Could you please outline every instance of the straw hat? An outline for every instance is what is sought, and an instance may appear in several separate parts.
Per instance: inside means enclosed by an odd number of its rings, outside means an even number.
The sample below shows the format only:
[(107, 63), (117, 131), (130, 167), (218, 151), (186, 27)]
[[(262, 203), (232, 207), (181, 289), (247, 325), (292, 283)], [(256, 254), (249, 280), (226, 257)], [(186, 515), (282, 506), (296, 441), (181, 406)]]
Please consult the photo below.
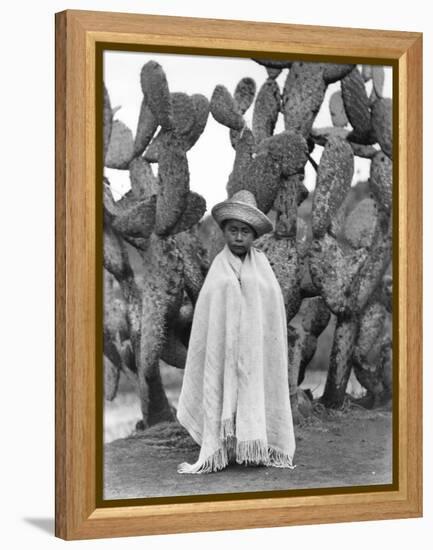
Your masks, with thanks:
[(247, 223), (255, 229), (258, 237), (273, 230), (273, 226), (271, 221), (262, 211), (258, 209), (255, 197), (249, 190), (240, 190), (224, 201), (217, 204), (212, 208), (211, 213), (220, 227), (223, 221), (229, 219), (233, 219)]

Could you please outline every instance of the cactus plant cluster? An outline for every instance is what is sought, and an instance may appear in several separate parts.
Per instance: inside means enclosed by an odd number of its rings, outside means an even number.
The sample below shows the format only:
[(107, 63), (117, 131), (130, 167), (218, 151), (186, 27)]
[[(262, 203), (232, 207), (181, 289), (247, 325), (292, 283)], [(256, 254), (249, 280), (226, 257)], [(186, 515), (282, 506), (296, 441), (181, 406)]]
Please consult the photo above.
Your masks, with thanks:
[[(123, 122), (115, 119), (108, 91), (104, 88), (104, 163), (106, 167), (129, 171), (131, 188), (119, 201), (114, 200), (110, 182), (104, 177), (103, 199), (104, 217), (104, 344), (105, 396), (112, 399), (116, 394), (121, 371), (134, 380), (138, 387), (143, 418), (137, 427), (144, 428), (163, 420), (174, 420), (173, 412), (166, 397), (159, 371), (160, 358), (179, 369), (184, 367), (193, 307), (204, 279), (208, 265), (206, 254), (196, 235), (196, 226), (206, 209), (205, 199), (189, 189), (189, 171), (186, 153), (197, 141), (205, 128), (209, 112), (209, 101), (199, 93), (192, 96), (179, 92), (170, 92), (166, 76), (162, 67), (156, 61), (150, 61), (142, 67), (140, 78), (143, 97), (135, 135)], [(158, 163), (156, 177), (150, 163)]]
[[(383, 68), (356, 65), (256, 60), (266, 71), (266, 79), (258, 90), (252, 77), (241, 78), (232, 93), (222, 84), (216, 85), (209, 102), (204, 96), (170, 92), (163, 68), (153, 60), (145, 64), (141, 72), (142, 103), (135, 136), (121, 121), (114, 119), (108, 92), (104, 90), (104, 166), (130, 171), (131, 190), (115, 203), (107, 179), (104, 185), (104, 261), (107, 292), (105, 333), (106, 396), (113, 397), (121, 369), (138, 382), (143, 414), (142, 426), (173, 418), (160, 380), (158, 364), (160, 358), (181, 369), (184, 364), (193, 308), (210, 261), (197, 230), (206, 207), (203, 197), (190, 191), (187, 153), (205, 129), (208, 114), (228, 129), (228, 138), (236, 153), (226, 187), (228, 198), (241, 188), (254, 192), (258, 207), (275, 222), (273, 231), (256, 240), (254, 245), (265, 251), (282, 288), (288, 321), (290, 387), (296, 419), (300, 384), (316, 349), (318, 339), (333, 315), (336, 325), (326, 385), (321, 402), (330, 408), (342, 406), (351, 369), (366, 390), (370, 406), (388, 400), (392, 394), (390, 345), (391, 293), (392, 133), (391, 100), (383, 97)], [(361, 200), (354, 200), (353, 176), (355, 156), (371, 159), (370, 176)], [(317, 129), (314, 124), (329, 85), (338, 82), (340, 89), (331, 96), (329, 106), (333, 126)], [(305, 168), (308, 161), (317, 169), (316, 185), (312, 197), (304, 185)], [(316, 147), (324, 147), (318, 166), (311, 155)], [(309, 203), (307, 224), (298, 214)], [(251, 128), (243, 115), (252, 108)], [(284, 121), (284, 131), (275, 132), (279, 118)], [(281, 90), (277, 80), (281, 74), (286, 80)], [(159, 174), (155, 177), (152, 164), (157, 164)]]
[[(256, 61), (265, 67), (268, 76), (254, 98), (255, 84), (248, 78), (241, 79), (232, 96), (224, 86), (217, 84), (210, 102), (211, 115), (230, 129), (230, 140), (236, 151), (234, 163), (226, 188), (229, 197), (239, 189), (248, 189), (255, 194), (259, 208), (275, 219), (275, 230), (257, 240), (256, 245), (265, 251), (280, 283), (285, 301), (288, 323), (290, 379), (295, 412), (299, 388), (306, 366), (314, 354), (318, 337), (326, 327), (331, 314), (336, 316), (336, 326), (327, 381), (321, 403), (332, 408), (343, 405), (348, 379), (352, 368), (361, 383), (367, 390), (370, 404), (380, 403), (391, 397), (389, 345), (390, 299), (387, 307), (379, 290), (390, 267), (391, 257), (392, 149), (391, 100), (382, 97), (383, 83), (383, 67), (363, 67), (362, 73), (355, 65), (294, 62), (288, 63), (262, 59)], [(303, 183), (306, 163), (312, 161), (311, 154), (316, 146), (322, 146), (311, 210), (311, 240), (300, 242), (300, 219), (298, 209), (308, 195)], [(367, 195), (360, 202), (353, 204), (352, 182), (355, 156), (372, 159)], [(328, 84), (340, 82), (340, 89), (332, 94), (329, 105), (333, 126), (326, 128), (312, 127), (323, 102)], [(250, 106), (253, 110), (252, 129), (248, 127), (242, 115)], [(284, 132), (274, 133), (279, 114), (284, 119)], [(276, 79), (286, 69), (287, 73), (282, 91)], [(366, 83), (373, 78), (372, 92), (368, 96)], [(301, 324), (294, 322), (300, 316)]]

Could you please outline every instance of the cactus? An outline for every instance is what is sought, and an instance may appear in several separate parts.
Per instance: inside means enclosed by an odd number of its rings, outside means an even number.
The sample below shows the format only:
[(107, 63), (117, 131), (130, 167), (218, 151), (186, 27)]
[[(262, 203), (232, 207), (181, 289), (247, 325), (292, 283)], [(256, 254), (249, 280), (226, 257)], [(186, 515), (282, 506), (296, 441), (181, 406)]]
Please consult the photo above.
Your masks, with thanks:
[(303, 300), (299, 313), (301, 318), (301, 323), (299, 327), (289, 324), (289, 329), (290, 337), (297, 340), (294, 346), (289, 346), (290, 360), (291, 367), (290, 371), (291, 376), (290, 385), (292, 394), (296, 393), (297, 386), (303, 383), (306, 369), (316, 350), (318, 338), (323, 331), (327, 326), (331, 316), (329, 309), (321, 296), (311, 297)]
[(345, 190), (349, 188), (352, 180), (354, 168), (354, 158), (352, 149), (347, 141), (337, 138), (329, 138), (325, 146), (320, 162), (317, 176), (316, 189), (313, 200), (312, 223), (313, 234), (317, 237), (323, 236), (332, 219), (335, 215), (345, 196)]
[[(235, 161), (227, 186), (228, 197), (240, 189), (248, 189), (255, 194), (258, 206), (276, 220), (274, 232), (261, 237), (254, 245), (265, 251), (282, 288), (288, 321), (289, 354), (291, 389), (296, 417), (299, 392), (297, 387), (316, 347), (317, 337), (326, 326), (332, 312), (336, 317), (336, 328), (327, 383), (322, 403), (335, 408), (342, 404), (351, 369), (354, 350), (363, 347), (360, 335), (364, 310), (373, 300), (390, 258), (390, 243), (386, 229), (389, 218), (391, 195), (391, 168), (388, 160), (387, 125), (383, 100), (367, 96), (364, 82), (372, 78), (373, 71), (365, 69), (362, 77), (356, 66), (295, 62), (285, 66), (282, 62), (261, 60), (267, 71), (267, 77), (255, 99), (252, 131), (239, 120), (243, 113), (228, 92), (222, 93), (223, 86), (216, 86), (213, 97), (219, 97), (218, 109), (210, 107), (214, 118), (231, 129), (230, 138), (236, 150)], [(305, 196), (303, 181), (305, 165), (316, 143), (325, 147), (317, 170), (316, 186), (312, 201), (311, 222), (312, 239), (299, 240), (298, 205)], [(370, 193), (354, 203), (351, 189), (355, 155), (372, 159)], [(327, 85), (341, 79), (341, 91), (334, 94), (331, 104), (333, 127), (328, 129), (313, 129), (313, 124), (324, 97)], [(284, 69), (289, 69), (281, 96), (281, 107), (286, 131), (273, 135), (277, 119), (278, 88), (275, 78)], [(310, 330), (307, 319), (314, 316), (304, 303), (309, 299), (315, 304), (317, 317), (322, 319), (316, 334)], [(305, 322), (307, 329), (290, 324), (298, 313)], [(378, 139), (383, 152), (373, 147)], [(345, 128), (350, 120), (353, 130)]]
[(330, 98), (329, 108), (333, 125), (337, 127), (345, 127), (348, 123), (348, 119), (344, 107), (341, 91), (335, 91)]
[(209, 102), (202, 94), (195, 94), (190, 97), (182, 93), (169, 94), (174, 104), (172, 119), (172, 126), (169, 130), (162, 128), (150, 143), (144, 154), (144, 159), (151, 163), (158, 162), (159, 154), (165, 149), (170, 149), (176, 144), (177, 147), (186, 153), (197, 141), (203, 132), (207, 122), (209, 111)]
[(357, 336), (358, 324), (355, 318), (342, 316), (337, 318), (337, 322), (331, 354), (330, 361), (330, 365), (326, 382), (324, 392), (321, 398), (321, 403), (328, 407), (332, 408), (341, 406), (343, 402), (342, 398), (344, 397), (351, 370), (348, 366), (350, 364), (353, 351)]
[(209, 111), (209, 102), (206, 97), (201, 94), (193, 94), (191, 98), (194, 115), (194, 122), (189, 131), (184, 133), (182, 137), (182, 147), (185, 152), (189, 151), (195, 144), (204, 131), (207, 122)]
[(128, 169), (130, 163), (134, 156), (134, 144), (132, 132), (124, 123), (119, 120), (114, 120), (112, 124), (109, 144), (105, 158), (105, 166), (109, 168), (122, 169)]
[(326, 84), (334, 83), (343, 78), (355, 68), (355, 65), (351, 64), (323, 64), (323, 78)]
[[(382, 97), (381, 71), (376, 68), (345, 65), (267, 60), (254, 60), (264, 67), (265, 79), (257, 92), (256, 82), (247, 76), (239, 81), (232, 95), (224, 85), (216, 84), (210, 100), (199, 94), (171, 93), (162, 67), (154, 61), (145, 64), (141, 73), (143, 97), (135, 139), (122, 122), (114, 120), (108, 93), (104, 94), (104, 136), (110, 136), (105, 165), (130, 170), (131, 190), (115, 203), (107, 179), (104, 188), (104, 268), (115, 277), (122, 301), (117, 310), (107, 312), (112, 318), (104, 340), (107, 398), (115, 394), (120, 369), (136, 381), (141, 396), (142, 414), (141, 427), (173, 417), (161, 381), (158, 366), (160, 358), (179, 368), (184, 366), (194, 306), (210, 261), (224, 243), (213, 225), (200, 224), (200, 231), (207, 231), (210, 244), (206, 255), (197, 226), (206, 208), (204, 198), (190, 190), (187, 152), (204, 132), (209, 112), (217, 122), (225, 126), (236, 156), (226, 186), (228, 197), (242, 188), (254, 192), (258, 207), (274, 221), (274, 230), (256, 240), (254, 245), (265, 251), (282, 289), (288, 322), (289, 378), (295, 419), (309, 411), (308, 400), (299, 388), (317, 345), (317, 340), (330, 321), (336, 325), (325, 391), (320, 401), (328, 407), (341, 407), (352, 368), (367, 392), (369, 405), (381, 404), (392, 395), (388, 322), (391, 310), (389, 265), (391, 260), (392, 163), (391, 101)], [(330, 104), (332, 128), (313, 128), (328, 85), (341, 80), (341, 90), (333, 94)], [(371, 159), (370, 180), (352, 187), (355, 155)], [(316, 187), (310, 200), (304, 184), (305, 166), (310, 161), (317, 171)], [(324, 147), (318, 167), (310, 155), (316, 146)], [(287, 70), (283, 91), (279, 89), (276, 77)], [(243, 115), (252, 108), (252, 128), (248, 127)], [(274, 133), (281, 112), (285, 131)], [(364, 84), (373, 78), (373, 90), (369, 98)], [(158, 173), (155, 177), (150, 163), (158, 163)], [(139, 267), (131, 262), (131, 255), (139, 259)], [(307, 211), (306, 223), (298, 214)]]
[(261, 141), (265, 138), (269, 137), (273, 135), (279, 112), (280, 112), (280, 104), (281, 100), (279, 87), (276, 81), (272, 79), (267, 79), (260, 89), (255, 102), (252, 125), (253, 133), (257, 142)]
[(153, 137), (158, 127), (158, 121), (151, 110), (146, 98), (143, 98), (138, 121), (134, 143), (133, 156), (138, 157), (143, 153)]
[(386, 212), (390, 213), (392, 202), (392, 161), (381, 151), (375, 154), (372, 160), (370, 174), (371, 187), (375, 195), (381, 203)]
[(383, 152), (392, 160), (392, 100), (388, 98), (378, 99), (372, 104), (372, 124), (375, 134)]
[(219, 84), (214, 90), (210, 103), (210, 110), (214, 118), (220, 123), (234, 130), (240, 131), (245, 124), (243, 117), (239, 111), (236, 103), (232, 96), (225, 86)]
[[(205, 212), (206, 204), (204, 198), (189, 190), (189, 172), (186, 153), (197, 141), (206, 126), (209, 109), (209, 101), (200, 94), (189, 96), (183, 93), (170, 93), (164, 71), (158, 63), (151, 61), (144, 65), (140, 75), (143, 97), (135, 139), (130, 130), (120, 121), (114, 120), (111, 125), (109, 96), (106, 91), (104, 105), (104, 118), (109, 126), (104, 135), (111, 133), (105, 163), (107, 167), (129, 170), (131, 189), (117, 203), (113, 198), (109, 180), (104, 178), (104, 266), (106, 275), (115, 279), (118, 290), (118, 297), (113, 301), (112, 293), (106, 293), (106, 316), (104, 326), (104, 359), (106, 378), (106, 397), (112, 399), (116, 394), (120, 370), (136, 382), (140, 398), (142, 417), (136, 426), (141, 429), (164, 420), (174, 421), (173, 411), (166, 397), (159, 371), (160, 357), (179, 369), (184, 367), (192, 316), (191, 307), (197, 297), (208, 266), (206, 255), (201, 247), (193, 229)], [(146, 156), (147, 150), (154, 150), (158, 167), (158, 176), (154, 175)], [(162, 127), (158, 135), (154, 136), (157, 124)]]
[(373, 129), (370, 110), (370, 103), (361, 74), (356, 67), (351, 72), (346, 75), (341, 81), (342, 96), (346, 114), (353, 128), (352, 140), (367, 145), (374, 143), (376, 141)]
[(372, 68), (372, 72), (373, 88), (375, 93), (378, 98), (382, 98), (383, 96), (384, 79), (385, 77), (384, 72), (384, 68), (381, 66), (373, 66)]
[(282, 98), (282, 109), (284, 116), (285, 126), (286, 130), (291, 130), (300, 133), (305, 139), (309, 135), (315, 118), (323, 101), (327, 85), (324, 79), (324, 68), (322, 64), (316, 63), (294, 62), (292, 65), (285, 83)]
[(104, 159), (104, 163), (108, 150), (111, 136), (112, 126), (112, 118), (113, 118), (111, 105), (109, 96), (106, 88), (104, 84), (103, 89), (103, 139)]
[(164, 71), (159, 63), (152, 60), (145, 64), (141, 70), (140, 79), (143, 95), (151, 111), (157, 122), (163, 129), (168, 130), (172, 128), (173, 122), (172, 118), (173, 114), (172, 104), (167, 79)]
[(239, 110), (242, 115), (247, 111), (252, 104), (255, 96), (256, 90), (256, 84), (254, 80), (249, 77), (245, 77), (240, 80), (237, 85), (234, 94), (234, 100), (238, 110)]

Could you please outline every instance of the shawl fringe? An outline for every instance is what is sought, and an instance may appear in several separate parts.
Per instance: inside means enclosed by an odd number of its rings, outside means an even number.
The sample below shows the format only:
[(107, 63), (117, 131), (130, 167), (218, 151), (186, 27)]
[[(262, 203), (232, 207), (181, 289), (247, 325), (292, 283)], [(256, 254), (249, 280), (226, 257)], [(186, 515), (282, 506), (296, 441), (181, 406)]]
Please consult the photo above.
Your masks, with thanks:
[(235, 435), (235, 423), (233, 418), (224, 420), (221, 424), (221, 435), (222, 443), (220, 448), (203, 461), (199, 460), (193, 464), (189, 464), (185, 462), (178, 465), (178, 473), (183, 473), (196, 474), (217, 472), (225, 468), (229, 463), (234, 462), (247, 465), (251, 464), (272, 467), (295, 469), (296, 465), (293, 465), (292, 458), (287, 454), (269, 445), (263, 440), (259, 439), (247, 441), (238, 441)]

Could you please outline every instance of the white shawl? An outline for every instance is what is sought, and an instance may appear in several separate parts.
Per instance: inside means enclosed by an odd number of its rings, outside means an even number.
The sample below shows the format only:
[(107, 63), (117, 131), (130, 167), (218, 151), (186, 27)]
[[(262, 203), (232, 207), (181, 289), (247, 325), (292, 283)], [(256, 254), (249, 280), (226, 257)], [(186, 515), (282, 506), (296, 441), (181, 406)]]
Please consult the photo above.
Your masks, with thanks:
[(289, 393), (286, 313), (281, 289), (267, 258), (261, 250), (251, 247), (243, 262), (240, 258), (232, 253), (227, 244), (214, 259), (199, 295), (195, 308), (182, 387), (176, 417), (201, 447), (197, 462), (193, 464), (183, 463), (178, 466), (178, 473), (205, 473), (224, 469), (232, 458), (238, 463), (294, 468), (292, 461), (295, 449), (295, 441)]

